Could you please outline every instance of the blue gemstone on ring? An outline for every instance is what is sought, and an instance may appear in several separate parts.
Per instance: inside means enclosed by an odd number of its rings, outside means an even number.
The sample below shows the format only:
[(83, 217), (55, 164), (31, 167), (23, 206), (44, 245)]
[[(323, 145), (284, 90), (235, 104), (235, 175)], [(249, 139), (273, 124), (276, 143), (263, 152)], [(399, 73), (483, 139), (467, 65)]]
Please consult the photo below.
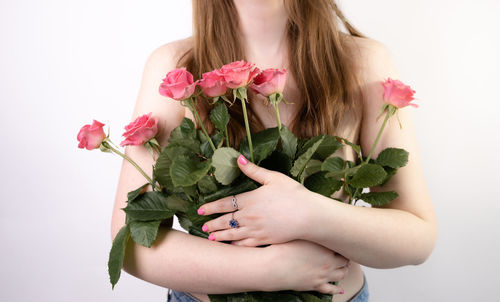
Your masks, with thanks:
[(231, 219), (229, 223), (229, 224), (231, 227), (232, 228), (236, 228), (240, 225), (238, 223), (235, 219)]

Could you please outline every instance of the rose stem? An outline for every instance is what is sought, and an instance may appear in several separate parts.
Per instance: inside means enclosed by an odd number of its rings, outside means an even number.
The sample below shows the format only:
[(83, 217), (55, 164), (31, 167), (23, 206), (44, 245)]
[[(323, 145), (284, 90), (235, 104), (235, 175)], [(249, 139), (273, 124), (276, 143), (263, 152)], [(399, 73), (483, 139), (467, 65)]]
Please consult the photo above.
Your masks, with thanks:
[(375, 141), (374, 142), (371, 149), (369, 154), (365, 161), (365, 163), (368, 163), (371, 157), (384, 129), (388, 120), (394, 113), (394, 107), (390, 106), (387, 111), (386, 114), (385, 118), (382, 124)]
[(250, 130), (249, 126), (247, 113), (246, 106), (245, 102), (246, 102), (244, 98), (240, 98), (242, 104), (242, 108), (244, 116), (245, 125), (248, 139), (251, 161), (254, 162), (253, 149)]
[(280, 137), (281, 137), (281, 123), (279, 110), (278, 103), (276, 102), (274, 102), (273, 105), (275, 109), (276, 116), (278, 127), (278, 129)]
[(200, 125), (210, 145), (214, 152), (215, 152), (216, 148), (211, 139), (197, 111), (193, 103), (192, 98), (190, 98), (186, 100), (188, 102), (189, 108), (192, 111), (195, 118)]
[(161, 188), (155, 185), (152, 180), (136, 163), (129, 157), (123, 153), (118, 150), (114, 148), (108, 143), (106, 143), (110, 140), (106, 138), (103, 142), (104, 145), (105, 143), (105, 147), (108, 148), (126, 160), (136, 168), (147, 180), (152, 186), (152, 187), (158, 189), (156, 190), (161, 191)]

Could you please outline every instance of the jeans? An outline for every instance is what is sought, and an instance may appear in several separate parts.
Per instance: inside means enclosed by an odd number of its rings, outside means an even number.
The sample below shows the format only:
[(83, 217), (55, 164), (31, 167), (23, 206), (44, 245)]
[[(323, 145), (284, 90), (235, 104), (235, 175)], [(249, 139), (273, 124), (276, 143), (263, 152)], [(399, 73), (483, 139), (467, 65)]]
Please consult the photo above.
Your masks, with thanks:
[[(199, 302), (201, 301), (188, 293), (169, 289), (167, 297), (167, 302)], [(353, 297), (348, 302), (369, 302), (369, 293), (368, 284), (365, 276), (363, 273), (363, 285), (359, 292)]]

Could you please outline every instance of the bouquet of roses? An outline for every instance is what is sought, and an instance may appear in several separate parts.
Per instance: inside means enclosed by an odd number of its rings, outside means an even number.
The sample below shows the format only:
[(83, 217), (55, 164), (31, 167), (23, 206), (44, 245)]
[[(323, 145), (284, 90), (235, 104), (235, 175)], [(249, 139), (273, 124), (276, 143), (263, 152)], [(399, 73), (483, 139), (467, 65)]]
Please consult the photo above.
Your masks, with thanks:
[[(116, 153), (136, 167), (146, 180), (142, 186), (128, 193), (127, 207), (123, 208), (126, 214), (126, 222), (113, 241), (108, 264), (110, 280), (113, 288), (119, 279), (127, 242), (131, 239), (136, 243), (149, 248), (154, 243), (159, 226), (163, 221), (176, 215), (182, 228), (196, 236), (208, 238), (208, 234), (202, 230), (202, 224), (223, 214), (203, 216), (197, 213), (197, 209), (203, 204), (258, 188), (260, 184), (240, 173), (237, 163), (238, 156), (243, 155), (259, 166), (286, 174), (299, 182), (310, 190), (339, 201), (331, 196), (337, 191), (344, 190), (351, 204), (360, 199), (373, 205), (386, 205), (399, 195), (394, 191), (378, 192), (367, 192), (362, 189), (385, 184), (408, 160), (408, 152), (398, 148), (386, 148), (373, 160), (372, 155), (388, 119), (397, 113), (398, 109), (409, 105), (418, 106), (412, 103), (414, 91), (399, 81), (388, 79), (384, 82), (384, 103), (379, 116), (386, 115), (368, 156), (362, 155), (360, 146), (336, 136), (320, 135), (307, 139), (298, 139), (286, 126), (281, 124), (278, 104), (284, 100), (282, 94), (286, 79), (286, 70), (271, 69), (261, 70), (244, 61), (237, 61), (203, 74), (201, 79), (193, 82), (193, 76), (184, 68), (175, 69), (167, 74), (159, 88), (160, 94), (179, 101), (191, 111), (201, 129), (197, 129), (190, 119), (184, 118), (179, 126), (172, 131), (166, 147), (161, 147), (156, 139), (158, 118), (149, 113), (141, 116), (125, 127), (124, 139), (119, 146), (145, 146), (151, 153), (155, 161), (151, 178), (133, 160), (117, 149), (103, 130), (104, 124), (94, 120), (92, 125), (84, 125), (78, 134), (79, 147)], [(331, 301), (332, 296), (312, 291), (302, 292), (288, 290), (272, 292), (253, 292), (219, 295), (209, 295), (211, 301)], [(277, 126), (253, 134), (250, 128), (246, 108), (248, 88), (266, 97), (276, 112)], [(238, 151), (230, 146), (227, 128), (230, 118), (227, 106), (242, 106), (247, 136), (240, 142)], [(209, 117), (214, 126), (213, 134), (208, 133), (197, 111), (197, 101), (213, 101)], [(344, 146), (354, 149), (358, 156), (356, 163), (334, 155), (335, 151)], [(145, 192), (148, 185), (152, 186), (152, 191)], [(197, 86), (201, 91), (195, 92)]]

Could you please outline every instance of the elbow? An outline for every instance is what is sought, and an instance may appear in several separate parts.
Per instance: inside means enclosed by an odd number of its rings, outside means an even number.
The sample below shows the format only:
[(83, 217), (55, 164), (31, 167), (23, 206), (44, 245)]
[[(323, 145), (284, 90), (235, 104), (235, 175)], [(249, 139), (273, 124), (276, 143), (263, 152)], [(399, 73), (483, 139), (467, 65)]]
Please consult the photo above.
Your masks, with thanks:
[(412, 265), (420, 265), (424, 263), (428, 260), (432, 253), (434, 249), (437, 239), (437, 227), (435, 221), (431, 222), (427, 222), (425, 228), (425, 232), (422, 232), (423, 235), (421, 239), (420, 249), (414, 249), (419, 252), (415, 254), (413, 258)]

